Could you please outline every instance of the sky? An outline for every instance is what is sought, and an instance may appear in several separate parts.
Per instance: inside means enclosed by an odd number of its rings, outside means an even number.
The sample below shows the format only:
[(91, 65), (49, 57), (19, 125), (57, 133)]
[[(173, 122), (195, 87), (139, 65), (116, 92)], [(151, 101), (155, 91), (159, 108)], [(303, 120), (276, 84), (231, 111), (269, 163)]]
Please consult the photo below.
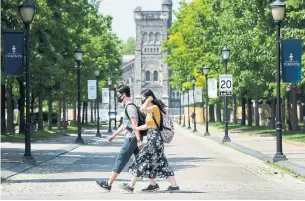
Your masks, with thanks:
[[(135, 28), (134, 15), (133, 11), (134, 11), (136, 7), (141, 6), (143, 10), (161, 10), (161, 4), (162, 0), (102, 0), (104, 1), (100, 4), (99, 11), (101, 13), (104, 15), (111, 15), (113, 18), (112, 28), (113, 32), (117, 34), (119, 38), (125, 41), (130, 37), (135, 37)], [(173, 4), (173, 10), (178, 10), (180, 3), (179, 5), (180, 0), (172, 0)], [(186, 0), (186, 2), (190, 2), (192, 0)], [(172, 19), (175, 19), (174, 15)]]

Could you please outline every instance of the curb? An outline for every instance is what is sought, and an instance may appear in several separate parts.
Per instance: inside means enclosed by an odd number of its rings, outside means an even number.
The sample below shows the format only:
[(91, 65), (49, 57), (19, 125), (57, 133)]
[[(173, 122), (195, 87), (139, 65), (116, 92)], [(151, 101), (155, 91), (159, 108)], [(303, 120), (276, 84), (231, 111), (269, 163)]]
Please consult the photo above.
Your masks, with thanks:
[[(299, 165), (291, 162), (288, 160), (275, 162), (274, 163), (273, 158), (258, 151), (253, 150), (238, 144), (232, 142), (228, 142), (222, 143), (222, 140), (219, 138), (214, 136), (210, 136), (204, 137), (202, 134), (198, 133), (196, 134), (194, 134), (198, 137), (202, 137), (210, 139), (217, 142), (221, 144), (227, 145), (227, 146), (236, 150), (247, 154), (251, 156), (259, 159), (265, 162), (275, 164), (288, 169), (298, 174), (303, 177), (305, 177), (305, 170), (304, 166)], [(180, 128), (184, 129), (183, 127), (178, 124), (177, 124)]]
[[(59, 156), (67, 153), (83, 145), (79, 144), (72, 144), (57, 150), (56, 150), (51, 153), (56, 153), (53, 155), (46, 155), (41, 162), (38, 163), (34, 165), (26, 164), (24, 163), (6, 170), (2, 171), (1, 172), (1, 182), (2, 182), (15, 175), (19, 174), (28, 170), (36, 166), (38, 166)], [(84, 145), (90, 143), (94, 141), (96, 139), (91, 139), (84, 143)]]

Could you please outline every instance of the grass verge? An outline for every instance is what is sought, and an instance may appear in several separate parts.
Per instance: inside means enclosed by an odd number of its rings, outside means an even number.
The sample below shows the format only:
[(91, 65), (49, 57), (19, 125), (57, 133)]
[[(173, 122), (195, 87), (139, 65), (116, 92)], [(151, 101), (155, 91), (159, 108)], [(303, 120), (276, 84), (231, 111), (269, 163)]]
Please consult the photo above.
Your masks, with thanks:
[[(261, 135), (265, 135), (276, 136), (276, 134), (275, 129), (272, 129), (264, 127), (260, 127), (252, 126), (253, 127), (247, 126), (242, 126), (239, 124), (229, 124), (228, 126), (230, 131), (239, 132), (243, 132), (253, 134)], [(298, 142), (305, 143), (305, 131), (283, 131), (283, 139)], [(224, 129), (224, 124), (217, 122), (211, 122), (208, 124), (219, 129)]]
[[(50, 130), (46, 130), (42, 131), (35, 131), (31, 133), (31, 139), (32, 141), (49, 137), (56, 136), (61, 136), (65, 134), (66, 133), (62, 130), (58, 130), (60, 131), (55, 130), (49, 131)], [(8, 133), (8, 134), (1, 135), (1, 141), (4, 142), (23, 142), (24, 140), (24, 133), (18, 133), (12, 134)]]

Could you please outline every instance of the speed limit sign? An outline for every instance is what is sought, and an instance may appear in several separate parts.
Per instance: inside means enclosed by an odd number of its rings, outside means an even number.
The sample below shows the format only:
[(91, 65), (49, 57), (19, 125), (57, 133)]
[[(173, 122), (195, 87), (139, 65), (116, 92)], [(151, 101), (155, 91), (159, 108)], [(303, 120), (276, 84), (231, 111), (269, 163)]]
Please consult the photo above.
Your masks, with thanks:
[(221, 92), (230, 91), (234, 90), (233, 89), (232, 75), (226, 74), (222, 75), (219, 75), (219, 88)]

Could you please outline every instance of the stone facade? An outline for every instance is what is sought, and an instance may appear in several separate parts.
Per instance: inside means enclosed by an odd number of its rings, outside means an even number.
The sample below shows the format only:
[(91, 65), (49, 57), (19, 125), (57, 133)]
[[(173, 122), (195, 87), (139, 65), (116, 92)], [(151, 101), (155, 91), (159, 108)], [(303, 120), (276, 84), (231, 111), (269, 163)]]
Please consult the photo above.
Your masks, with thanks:
[(172, 4), (171, 0), (162, 0), (162, 7), (161, 11), (142, 11), (141, 7), (137, 7), (134, 12), (134, 17), (136, 25), (136, 48), (134, 57), (128, 56), (124, 56), (123, 60), (124, 78), (124, 83), (129, 82), (129, 86), (131, 86), (132, 94), (135, 102), (140, 104), (140, 92), (147, 88), (152, 89), (158, 99), (162, 99), (163, 102), (170, 108), (179, 106), (179, 99), (170, 95), (175, 93), (171, 88), (169, 84), (169, 75), (168, 64), (163, 62), (164, 57), (167, 53), (161, 52), (162, 48), (162, 42), (168, 39), (168, 28), (170, 27), (172, 18)]

